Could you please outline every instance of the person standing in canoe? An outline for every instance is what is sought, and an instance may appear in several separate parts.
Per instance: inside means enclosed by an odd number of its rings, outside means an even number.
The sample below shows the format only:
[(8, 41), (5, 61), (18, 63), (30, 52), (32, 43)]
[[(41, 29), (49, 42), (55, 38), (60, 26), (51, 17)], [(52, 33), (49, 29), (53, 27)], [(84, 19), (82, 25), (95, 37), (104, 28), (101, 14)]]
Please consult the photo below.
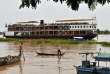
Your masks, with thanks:
[(58, 44), (58, 54), (61, 54), (60, 46)]
[(25, 62), (25, 57), (24, 56), (22, 47), (23, 43), (21, 42), (19, 45), (19, 49), (20, 55), (19, 53), (20, 57), (22, 54)]
[(20, 42), (19, 47), (20, 57), (21, 55), (22, 50), (23, 52), (22, 45), (23, 43), (21, 43)]

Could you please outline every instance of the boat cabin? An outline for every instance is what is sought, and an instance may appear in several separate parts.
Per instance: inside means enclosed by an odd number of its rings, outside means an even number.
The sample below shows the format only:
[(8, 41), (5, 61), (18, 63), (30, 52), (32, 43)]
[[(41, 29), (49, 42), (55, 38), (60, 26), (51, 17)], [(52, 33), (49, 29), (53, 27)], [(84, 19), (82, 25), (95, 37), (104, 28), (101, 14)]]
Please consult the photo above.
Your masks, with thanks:
[[(93, 57), (95, 60), (95, 62), (91, 62), (87, 60), (87, 55), (91, 54), (95, 54), (93, 53), (79, 53), (81, 54), (85, 54), (86, 56), (86, 60), (82, 61), (82, 66), (73, 66), (76, 68), (77, 72), (77, 74), (110, 74), (110, 67), (107, 67), (107, 62), (110, 62), (110, 54), (105, 53), (107, 54), (101, 54), (97, 53), (100, 55)], [(100, 66), (99, 65), (99, 61), (103, 61), (106, 62), (106, 67)], [(95, 64), (98, 63), (98, 66)], [(97, 61), (97, 62), (96, 63), (96, 61)], [(91, 65), (91, 63), (92, 63), (92, 64)]]

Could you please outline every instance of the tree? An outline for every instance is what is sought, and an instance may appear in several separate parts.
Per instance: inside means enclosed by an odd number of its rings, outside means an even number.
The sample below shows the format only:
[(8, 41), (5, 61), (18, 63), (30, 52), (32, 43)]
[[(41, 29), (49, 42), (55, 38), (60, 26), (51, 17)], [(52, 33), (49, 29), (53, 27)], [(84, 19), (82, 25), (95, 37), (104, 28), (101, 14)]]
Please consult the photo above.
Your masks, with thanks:
[(107, 30), (103, 30), (97, 29), (97, 33), (100, 34), (110, 34), (110, 31), (106, 29)]
[(102, 32), (98, 29), (97, 28), (97, 33), (100, 34)]
[[(72, 10), (78, 10), (80, 4), (83, 3), (87, 4), (89, 9), (92, 10), (94, 10), (98, 3), (104, 5), (105, 3), (109, 3), (110, 1), (110, 0), (53, 0), (55, 2), (59, 2), (60, 1), (61, 3), (66, 2), (66, 3), (69, 8), (70, 6)], [(36, 9), (37, 5), (41, 3), (41, 0), (20, 0), (22, 1), (22, 5), (21, 3), (20, 8), (24, 8), (25, 6), (29, 8), (31, 5), (31, 7)], [(47, 1), (48, 1), (49, 0), (47, 0)]]
[(104, 30), (103, 33), (105, 34), (109, 34), (110, 33), (109, 30)]

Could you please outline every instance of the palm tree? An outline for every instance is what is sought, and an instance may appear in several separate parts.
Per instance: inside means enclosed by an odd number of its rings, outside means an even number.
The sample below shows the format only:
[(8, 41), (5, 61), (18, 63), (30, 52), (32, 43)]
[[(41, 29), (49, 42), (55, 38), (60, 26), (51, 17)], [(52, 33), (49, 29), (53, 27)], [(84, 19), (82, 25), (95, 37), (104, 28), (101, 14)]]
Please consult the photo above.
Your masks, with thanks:
[[(53, 0), (55, 2), (59, 2), (60, 1), (61, 3), (66, 2), (66, 3), (69, 8), (70, 6), (72, 10), (78, 10), (79, 6), (79, 4), (83, 3), (87, 4), (89, 9), (92, 10), (94, 10), (98, 3), (104, 5), (105, 3), (109, 3), (110, 1), (110, 0)], [(41, 3), (41, 0), (21, 0), (22, 2), (20, 6), (20, 8), (24, 8), (25, 6), (29, 8), (31, 5), (31, 7), (36, 9), (37, 5)], [(49, 0), (47, 0), (47, 1), (48, 1)]]

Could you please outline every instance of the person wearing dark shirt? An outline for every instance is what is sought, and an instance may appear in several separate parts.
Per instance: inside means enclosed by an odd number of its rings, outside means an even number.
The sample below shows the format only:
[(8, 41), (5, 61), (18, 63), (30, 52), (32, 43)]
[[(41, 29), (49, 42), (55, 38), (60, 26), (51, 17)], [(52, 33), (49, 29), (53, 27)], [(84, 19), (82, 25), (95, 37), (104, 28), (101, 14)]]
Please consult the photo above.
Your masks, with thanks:
[(58, 44), (58, 54), (61, 54), (60, 46)]

